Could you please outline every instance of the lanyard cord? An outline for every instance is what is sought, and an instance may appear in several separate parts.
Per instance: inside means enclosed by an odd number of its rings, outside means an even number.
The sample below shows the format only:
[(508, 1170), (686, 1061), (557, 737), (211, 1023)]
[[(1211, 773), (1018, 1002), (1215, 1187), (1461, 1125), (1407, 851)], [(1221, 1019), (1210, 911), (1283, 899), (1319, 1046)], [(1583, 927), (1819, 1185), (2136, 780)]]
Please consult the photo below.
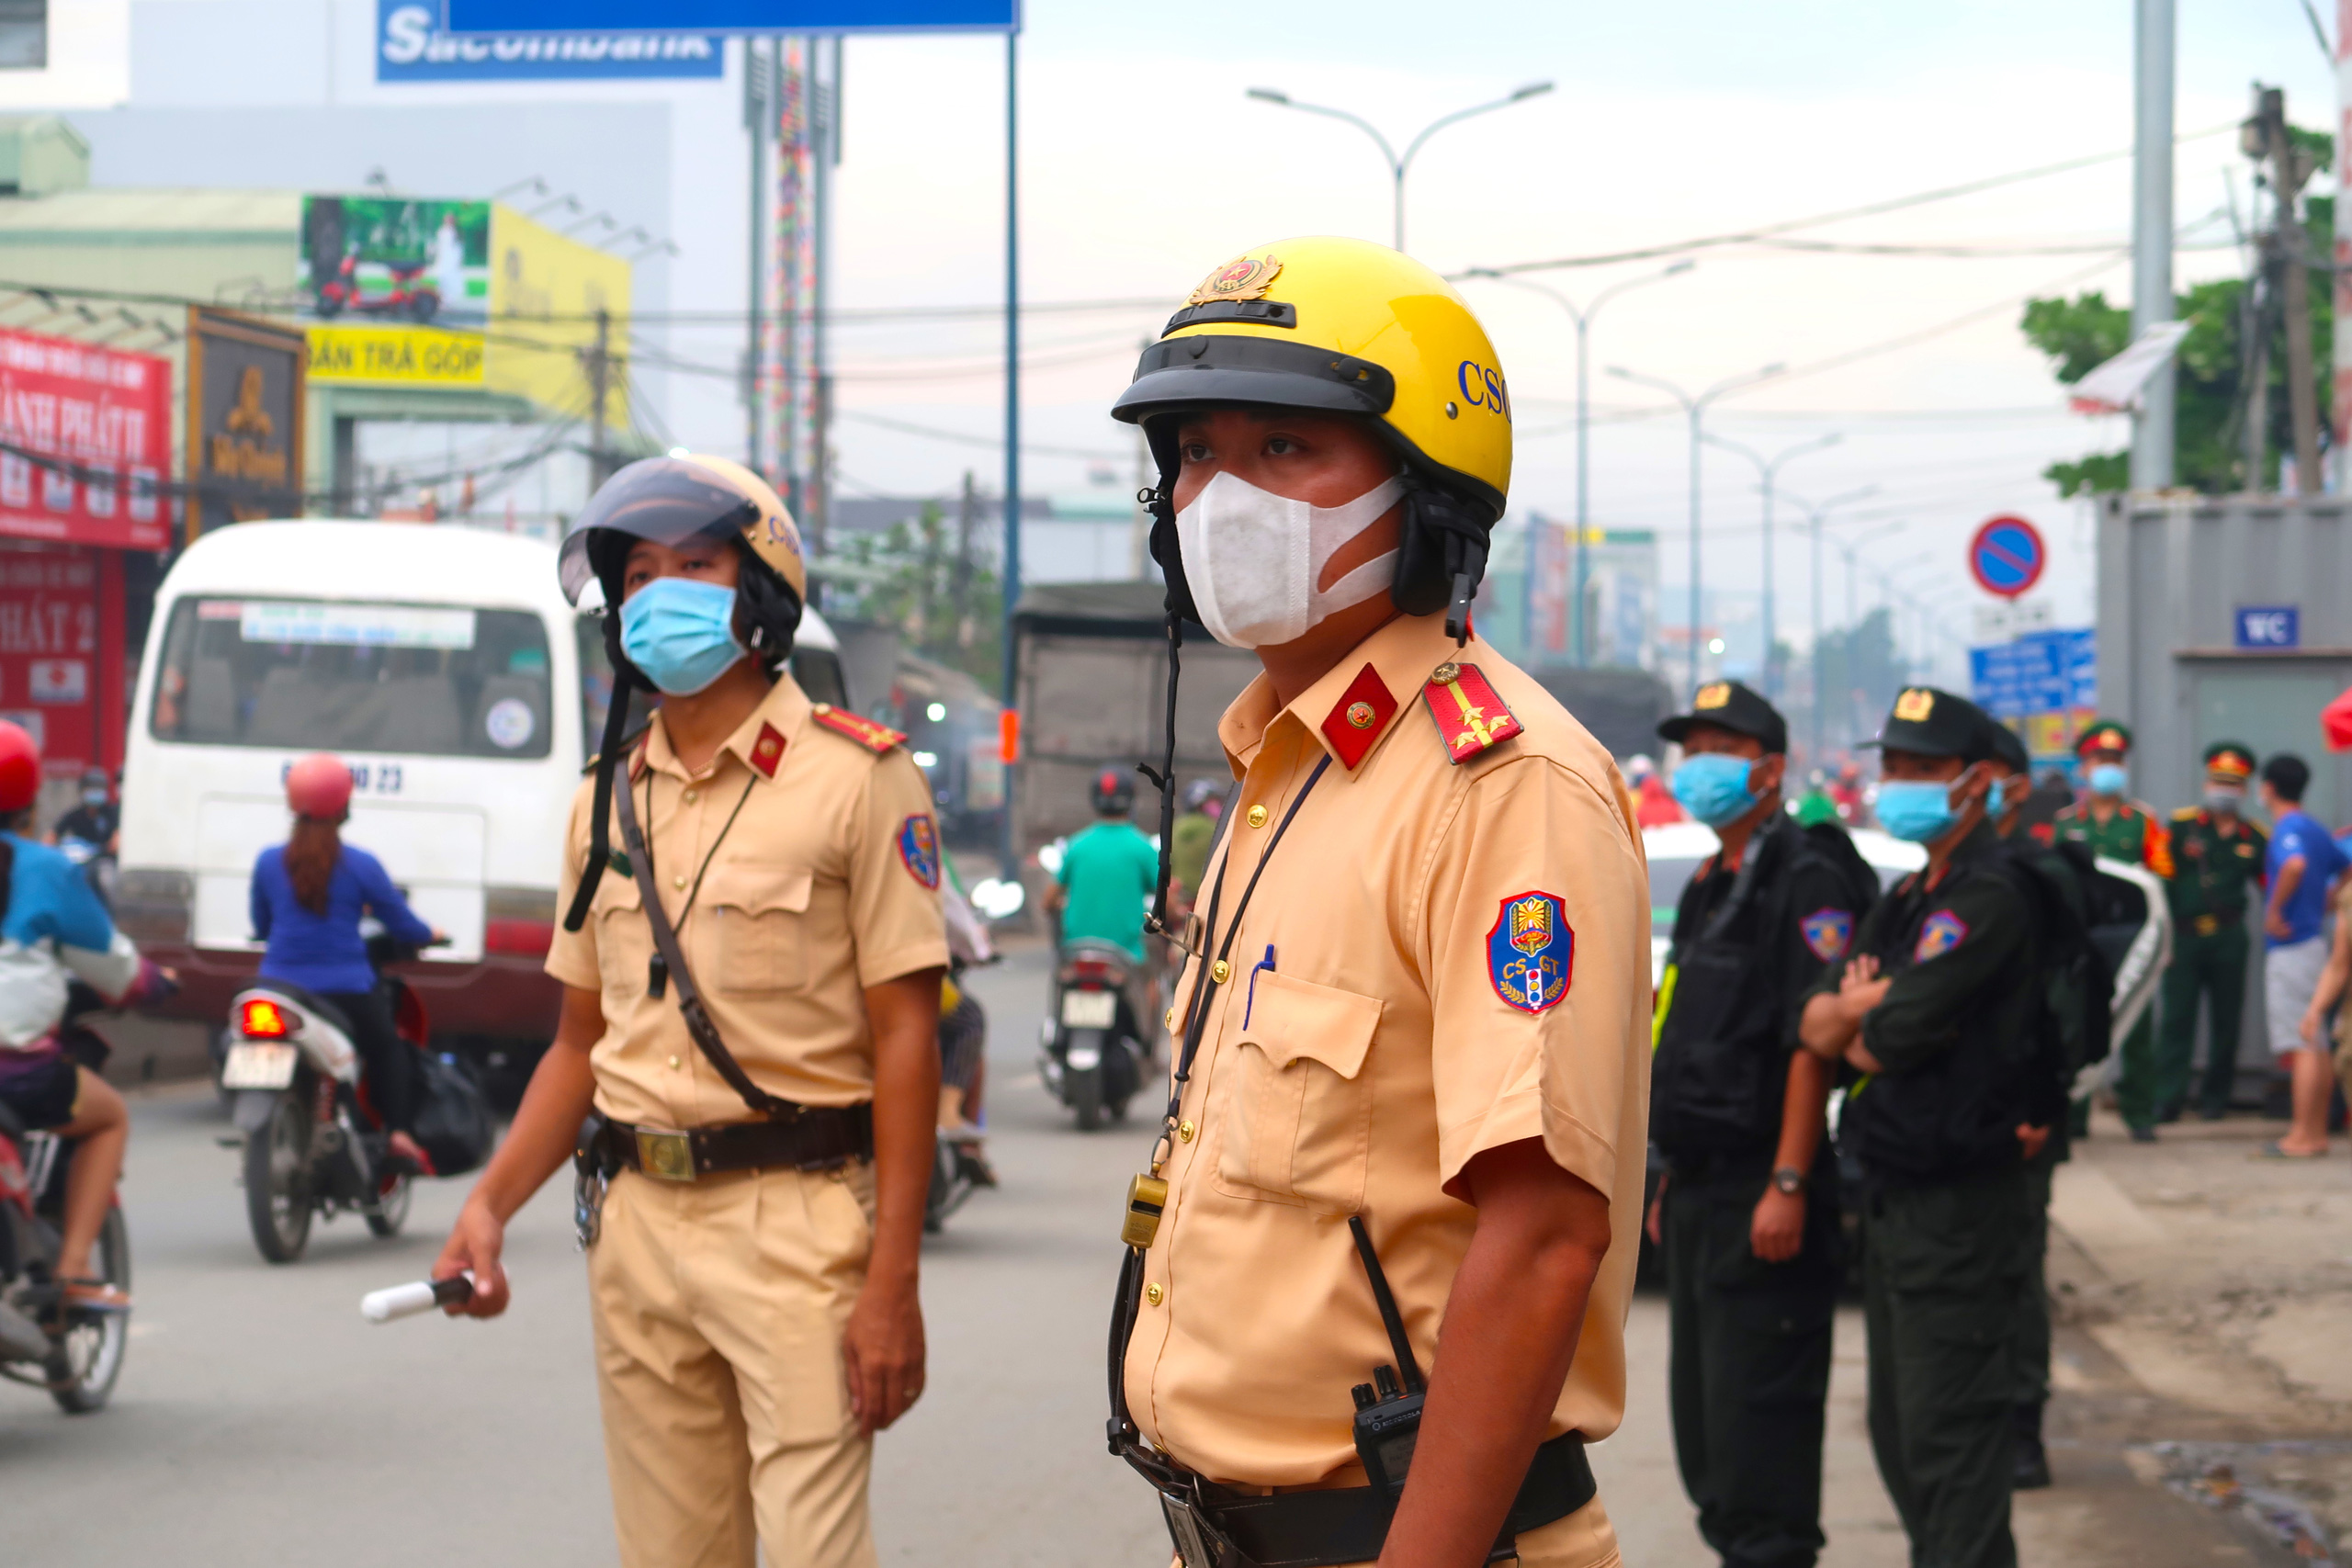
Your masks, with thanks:
[[(1173, 1085), (1159, 1144), (1165, 1146), (1179, 1122), (1182, 1094), (1207, 1024), (1206, 988), (1223, 983), (1216, 977), (1215, 966), (1206, 965), (1190, 1000), (1184, 1040), (1173, 1077)], [(1331, 761), (1329, 752), (1322, 756), (1276, 828), (1245, 888), (1217, 951), (1216, 964), (1226, 964), (1257, 885), (1292, 822)], [(1230, 850), (1220, 866), (1213, 893), (1202, 951), (1197, 956), (1204, 961), (1216, 927), (1225, 877), (1230, 863)], [(1153, 1165), (1156, 1171), (1163, 1158), (1156, 1145)]]
[[(718, 851), (738, 818), (757, 781), (757, 774), (753, 773), (713, 842), (696, 874), (675, 925), (682, 929), (692, 915), (704, 879)], [(651, 831), (654, 771), (649, 768), (646, 782), (646, 816), (649, 830), (646, 835), (646, 861), (649, 873), (654, 870)]]

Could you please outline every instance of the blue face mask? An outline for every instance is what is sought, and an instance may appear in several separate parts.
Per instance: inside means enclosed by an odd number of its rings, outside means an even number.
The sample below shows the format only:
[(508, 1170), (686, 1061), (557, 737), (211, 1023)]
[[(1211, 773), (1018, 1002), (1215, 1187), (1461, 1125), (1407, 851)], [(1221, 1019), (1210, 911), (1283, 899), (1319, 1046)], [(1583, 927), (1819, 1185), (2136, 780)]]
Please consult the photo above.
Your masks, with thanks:
[(2108, 796), (2120, 796), (2128, 786), (2128, 774), (2122, 765), (2112, 763), (2100, 763), (2090, 769), (2088, 779), (2089, 787), (2094, 794)]
[(1950, 829), (1957, 818), (1950, 804), (1951, 782), (1940, 781), (1893, 781), (1881, 783), (1874, 809), (1882, 826), (1891, 835), (1909, 841), (1926, 843), (1938, 839)]
[(683, 697), (706, 690), (747, 652), (731, 629), (736, 594), (731, 588), (679, 577), (661, 577), (638, 589), (621, 607), (622, 647), (629, 660), (663, 693)]
[(1725, 754), (1700, 753), (1686, 757), (1677, 767), (1670, 781), (1671, 793), (1695, 820), (1712, 829), (1720, 829), (1737, 819), (1756, 805), (1759, 797), (1750, 792), (1748, 784), (1752, 762), (1747, 759)]

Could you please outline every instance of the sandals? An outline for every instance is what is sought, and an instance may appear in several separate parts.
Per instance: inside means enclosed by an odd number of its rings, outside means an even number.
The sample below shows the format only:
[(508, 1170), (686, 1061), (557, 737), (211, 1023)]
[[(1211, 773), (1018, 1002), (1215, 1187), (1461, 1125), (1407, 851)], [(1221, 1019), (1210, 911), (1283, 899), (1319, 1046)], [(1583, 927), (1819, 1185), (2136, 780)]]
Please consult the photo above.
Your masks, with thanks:
[(107, 1280), (77, 1277), (62, 1277), (58, 1282), (62, 1288), (62, 1306), (75, 1311), (127, 1314), (131, 1309), (131, 1297), (126, 1292)]
[(2293, 1162), (2322, 1160), (2327, 1158), (2327, 1151), (2307, 1154), (2294, 1153), (2284, 1148), (2282, 1140), (2273, 1140), (2265, 1143), (2254, 1157), (2262, 1160), (2280, 1160)]

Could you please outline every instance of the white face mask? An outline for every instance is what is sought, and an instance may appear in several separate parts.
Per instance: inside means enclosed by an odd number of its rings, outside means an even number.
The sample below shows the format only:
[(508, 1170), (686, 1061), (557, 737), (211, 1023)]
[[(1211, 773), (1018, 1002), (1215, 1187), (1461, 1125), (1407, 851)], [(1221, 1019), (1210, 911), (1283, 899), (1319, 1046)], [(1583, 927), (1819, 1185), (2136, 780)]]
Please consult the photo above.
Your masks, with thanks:
[(1184, 572), (1204, 625), (1219, 642), (1245, 649), (1290, 642), (1331, 615), (1363, 602), (1391, 587), (1398, 552), (1392, 549), (1348, 572), (1327, 590), (1315, 586), (1335, 553), (1391, 509), (1404, 494), (1402, 477), (1395, 477), (1342, 507), (1324, 508), (1274, 494), (1221, 470), (1175, 518)]

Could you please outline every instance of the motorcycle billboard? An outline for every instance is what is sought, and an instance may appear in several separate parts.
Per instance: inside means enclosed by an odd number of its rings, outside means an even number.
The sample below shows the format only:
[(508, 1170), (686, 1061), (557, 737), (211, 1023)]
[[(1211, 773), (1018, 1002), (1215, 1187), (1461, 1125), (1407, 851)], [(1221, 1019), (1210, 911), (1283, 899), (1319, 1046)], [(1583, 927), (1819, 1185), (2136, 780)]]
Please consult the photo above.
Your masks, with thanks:
[(492, 225), (491, 202), (400, 197), (312, 195), (303, 197), (298, 285), (311, 310), (323, 321), (346, 316), (426, 321), (440, 316), (478, 319), (490, 304), (489, 256)]

